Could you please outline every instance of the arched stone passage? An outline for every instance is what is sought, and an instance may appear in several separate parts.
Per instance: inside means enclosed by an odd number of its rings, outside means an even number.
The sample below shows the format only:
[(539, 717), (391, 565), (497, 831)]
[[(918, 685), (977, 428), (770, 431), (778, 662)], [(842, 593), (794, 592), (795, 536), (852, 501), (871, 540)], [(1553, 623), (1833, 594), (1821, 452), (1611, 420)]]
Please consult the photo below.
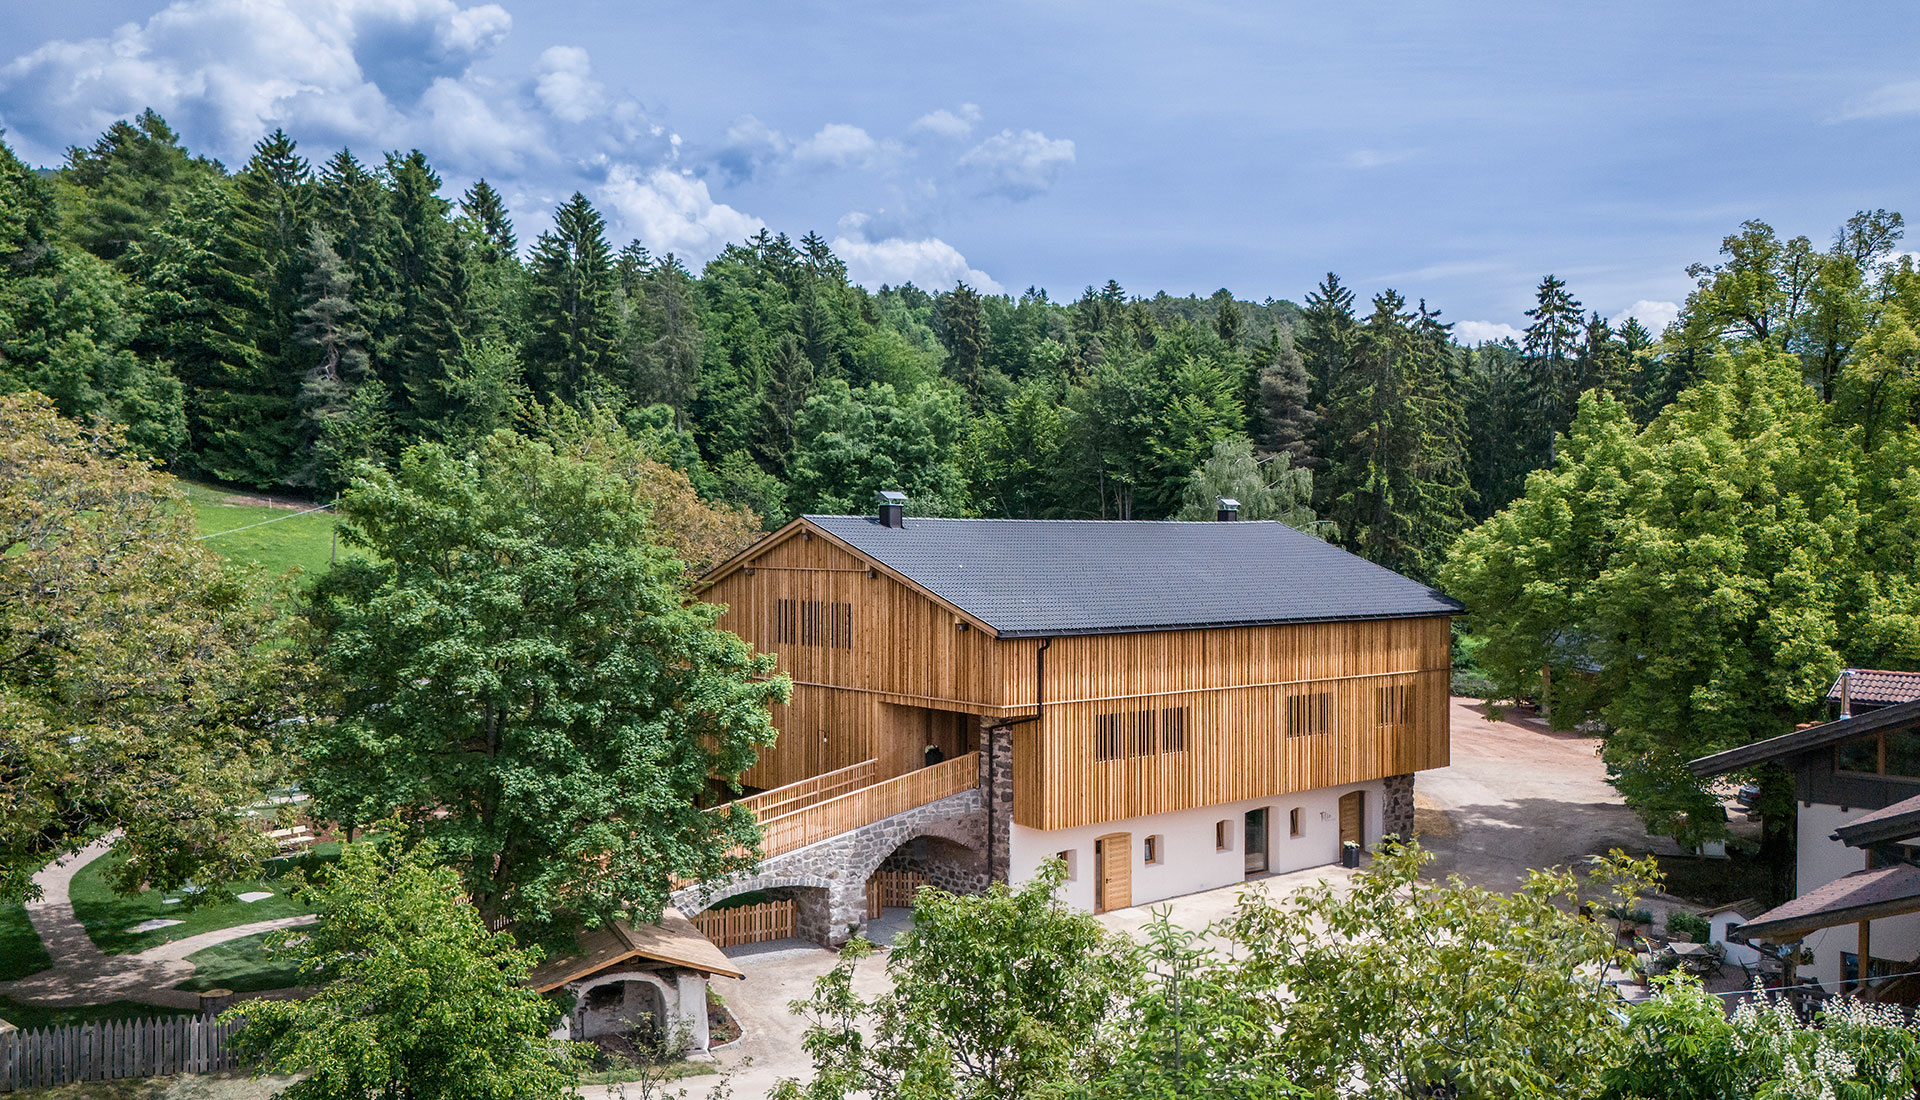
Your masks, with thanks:
[(987, 882), (982, 852), (963, 843), (938, 834), (927, 834), (910, 839), (887, 856), (873, 873), (900, 871), (924, 876), (928, 884), (951, 893), (972, 894), (984, 892)]
[(664, 1048), (674, 1019), (668, 1005), (678, 1001), (678, 991), (657, 975), (646, 971), (623, 971), (595, 977), (580, 984), (575, 1008), (577, 1037), (584, 1040), (633, 1032), (640, 1033), (636, 1041), (656, 1050)]
[[(872, 874), (905, 843), (928, 836), (980, 853), (985, 849), (985, 820), (979, 791), (970, 790), (924, 805), (762, 862), (756, 871), (721, 882), (691, 886), (672, 894), (673, 905), (688, 915), (706, 910), (719, 900), (757, 890), (792, 889), (799, 906), (796, 932), (804, 937), (829, 946), (841, 943), (864, 926), (866, 919), (865, 886)], [(976, 855), (979, 864), (978, 881), (969, 890), (985, 889), (986, 876), (985, 855)], [(811, 902), (822, 895), (814, 891), (824, 891), (825, 904), (816, 908)], [(955, 872), (956, 885), (968, 886)]]

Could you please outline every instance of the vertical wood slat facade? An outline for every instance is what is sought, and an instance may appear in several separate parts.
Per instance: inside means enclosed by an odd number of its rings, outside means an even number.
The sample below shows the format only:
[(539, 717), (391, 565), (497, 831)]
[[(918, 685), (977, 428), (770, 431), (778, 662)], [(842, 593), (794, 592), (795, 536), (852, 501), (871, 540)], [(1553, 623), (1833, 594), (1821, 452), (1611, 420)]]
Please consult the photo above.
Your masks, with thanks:
[[(1059, 829), (1385, 777), (1448, 764), (1449, 619), (1439, 616), (1061, 636), (1046, 648), (1045, 705), (1038, 708), (1040, 638), (995, 639), (990, 630), (803, 522), (715, 580), (704, 597), (727, 608), (720, 623), (760, 650), (779, 654), (779, 670), (795, 680), (793, 701), (772, 713), (781, 739), (742, 780), (760, 788), (779, 787), (873, 760), (876, 779), (905, 776), (918, 767), (932, 731), (962, 714), (1014, 720), (1015, 822), (1032, 828)], [(1110, 730), (1176, 723), (1185, 733), (1180, 751), (1097, 756), (1094, 733), (1104, 717)], [(849, 646), (782, 641), (795, 606), (843, 604), (854, 627)], [(1324, 694), (1325, 731), (1294, 737), (1289, 730), (1289, 699)]]

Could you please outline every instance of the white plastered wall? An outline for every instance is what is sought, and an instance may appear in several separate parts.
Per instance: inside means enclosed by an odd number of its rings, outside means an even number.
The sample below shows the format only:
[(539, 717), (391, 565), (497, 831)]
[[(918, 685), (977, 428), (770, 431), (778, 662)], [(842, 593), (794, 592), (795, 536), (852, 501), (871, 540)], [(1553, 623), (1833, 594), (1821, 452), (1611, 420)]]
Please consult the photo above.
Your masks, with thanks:
[[(1383, 782), (1376, 780), (1061, 830), (1041, 830), (1015, 825), (1010, 836), (1011, 875), (1016, 884), (1032, 877), (1046, 858), (1069, 851), (1070, 880), (1062, 887), (1062, 899), (1078, 909), (1094, 909), (1094, 843), (1097, 838), (1120, 832), (1130, 833), (1132, 903), (1136, 906), (1245, 881), (1244, 814), (1253, 808), (1268, 807), (1268, 872), (1280, 873), (1336, 863), (1339, 859), (1338, 803), (1341, 796), (1357, 789), (1367, 793), (1363, 822), (1364, 844), (1370, 847), (1382, 837)], [(1158, 862), (1144, 863), (1144, 843), (1147, 836), (1160, 836)], [(1301, 809), (1302, 836), (1289, 837), (1289, 810)], [(1227, 821), (1227, 848), (1216, 849), (1216, 822)]]
[[(1796, 888), (1800, 895), (1866, 867), (1866, 853), (1831, 838), (1834, 831), (1840, 826), (1865, 816), (1870, 810), (1816, 803), (1799, 807), (1797, 830)], [(1842, 977), (1841, 955), (1858, 950), (1858, 924), (1850, 924), (1811, 932), (1802, 943), (1815, 956), (1812, 964), (1799, 967), (1801, 976), (1817, 978), (1829, 992), (1837, 991)], [(1920, 958), (1920, 914), (1911, 914), (1871, 921), (1870, 952), (1876, 958), (1909, 961)]]

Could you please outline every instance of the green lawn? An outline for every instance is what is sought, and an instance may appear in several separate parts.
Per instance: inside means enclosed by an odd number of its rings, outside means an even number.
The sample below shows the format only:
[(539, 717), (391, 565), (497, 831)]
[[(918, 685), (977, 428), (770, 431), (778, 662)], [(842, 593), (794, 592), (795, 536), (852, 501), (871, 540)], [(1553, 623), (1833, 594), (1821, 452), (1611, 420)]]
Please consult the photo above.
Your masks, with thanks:
[(197, 968), (193, 977), (176, 985), (178, 989), (200, 991), (222, 988), (238, 992), (250, 992), (285, 988), (298, 984), (298, 976), (292, 965), (271, 960), (265, 947), (269, 932), (218, 944), (186, 956)]
[(237, 502), (262, 499), (245, 492), (180, 478), (176, 483), (186, 494), (205, 545), (230, 560), (255, 565), (276, 576), (297, 565), (308, 578), (324, 573), (329, 566), (335, 518), (331, 512), (297, 513), (315, 505), (288, 500), (281, 502), (292, 507)]
[(0, 1018), (22, 1029), (41, 1028), (116, 1019), (197, 1015), (194, 1011), (167, 1008), (128, 1001), (118, 1001), (104, 1004), (69, 1007), (50, 1007), (22, 1004), (0, 995)]
[(0, 905), (0, 981), (12, 980), (24, 977), (50, 967), (52, 960), (33, 929), (22, 905)]
[[(310, 912), (309, 908), (287, 896), (287, 875), (303, 860), (332, 860), (338, 857), (339, 844), (332, 842), (315, 845), (312, 855), (271, 860), (264, 879), (231, 885), (232, 894), (270, 890), (275, 896), (251, 903), (232, 901), (188, 909), (185, 904), (165, 905), (166, 893), (150, 890), (129, 898), (114, 893), (107, 876), (121, 857), (111, 853), (83, 867), (72, 879), (70, 896), (76, 915), (100, 949), (111, 954), (138, 952), (168, 942), (207, 931)], [(180, 924), (139, 934), (128, 929), (149, 919), (180, 920)]]

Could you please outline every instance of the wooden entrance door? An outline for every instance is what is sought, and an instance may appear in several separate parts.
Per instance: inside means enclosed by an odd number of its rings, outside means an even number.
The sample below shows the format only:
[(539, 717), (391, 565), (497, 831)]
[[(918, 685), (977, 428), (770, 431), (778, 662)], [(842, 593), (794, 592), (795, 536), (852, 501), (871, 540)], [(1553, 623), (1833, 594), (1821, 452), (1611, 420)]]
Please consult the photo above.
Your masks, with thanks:
[(1123, 832), (1100, 837), (1095, 842), (1095, 912), (1101, 912), (1131, 906), (1131, 834)]
[(1350, 841), (1365, 847), (1364, 826), (1365, 791), (1354, 791), (1342, 796), (1339, 801), (1339, 836), (1342, 847)]
[(1269, 866), (1268, 846), (1269, 838), (1268, 808), (1263, 807), (1247, 811), (1245, 815), (1244, 844), (1244, 871), (1247, 876), (1265, 873)]

